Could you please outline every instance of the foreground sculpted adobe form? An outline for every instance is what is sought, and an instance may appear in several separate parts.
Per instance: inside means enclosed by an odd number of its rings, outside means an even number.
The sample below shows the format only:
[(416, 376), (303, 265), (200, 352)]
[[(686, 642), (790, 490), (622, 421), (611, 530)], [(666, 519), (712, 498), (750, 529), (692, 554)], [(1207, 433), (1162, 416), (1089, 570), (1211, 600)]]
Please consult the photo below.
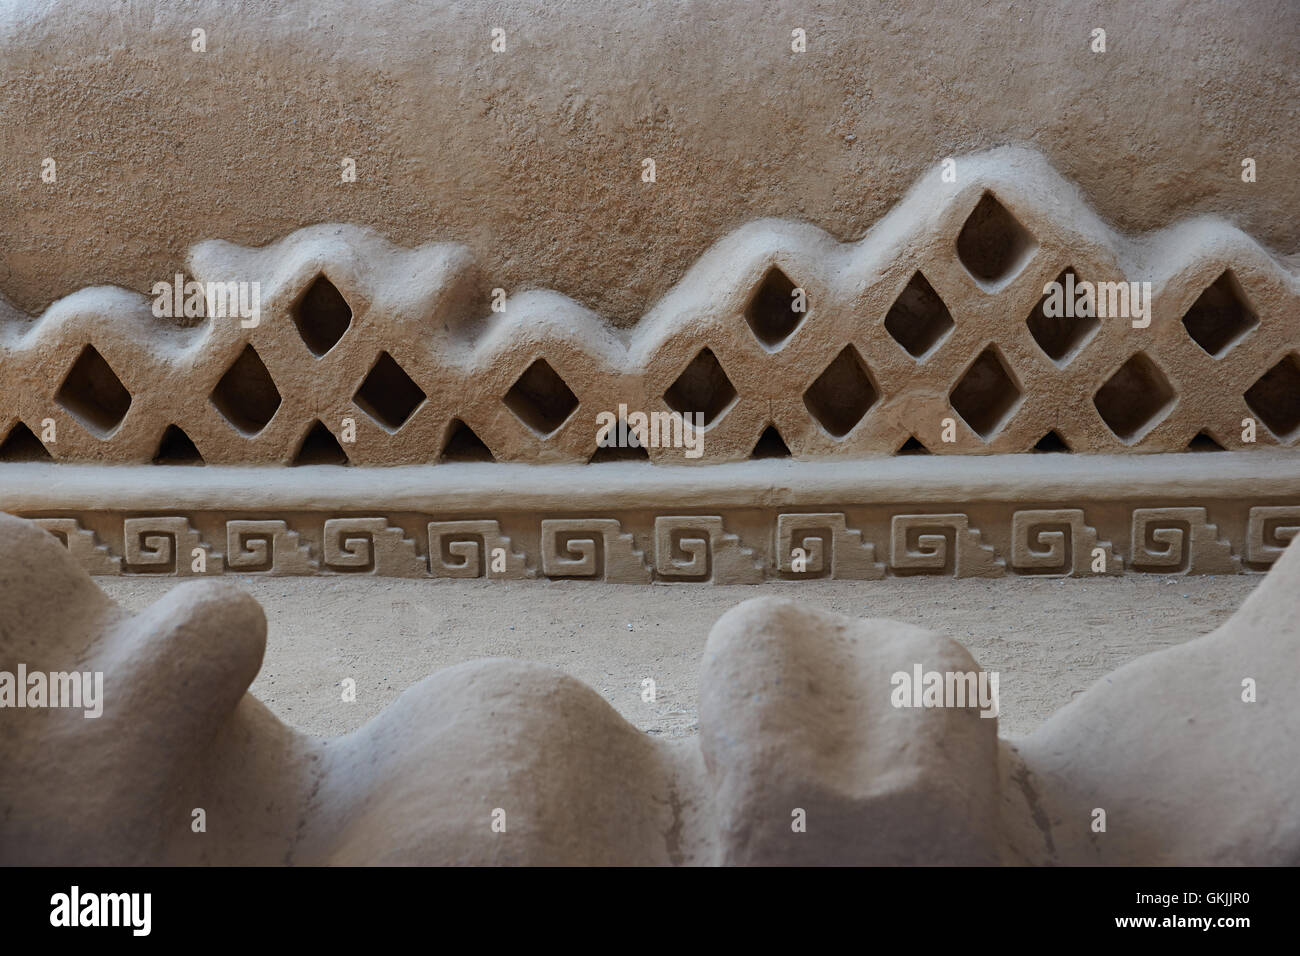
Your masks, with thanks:
[[(891, 703), (891, 676), (901, 671), (978, 672), (980, 667), (957, 642), (901, 622), (847, 619), (786, 600), (759, 598), (737, 606), (712, 629), (702, 668), (699, 739), (666, 742), (639, 733), (590, 688), (536, 664), (488, 659), (449, 668), (416, 684), (372, 722), (344, 737), (322, 740), (295, 733), (246, 692), (261, 663), (267, 627), (259, 605), (227, 582), (186, 582), (140, 614), (125, 613), (106, 598), (51, 535), (29, 522), (0, 516), (0, 671), (103, 671), (105, 707), (97, 719), (72, 710), (6, 710), (0, 748), (0, 863), (531, 863), (706, 864), (717, 863), (1294, 864), (1300, 861), (1300, 713), (1290, 696), (1300, 676), (1294, 594), (1300, 583), (1300, 545), (1292, 546), (1240, 610), (1215, 632), (1123, 666), (1024, 738), (1004, 740), (978, 707), (900, 708)], [(206, 812), (206, 833), (191, 830), (194, 808)], [(1256, 682), (1256, 701), (1242, 699), (1245, 679)], [(1107, 814), (1105, 833), (1092, 828), (1099, 807)]]

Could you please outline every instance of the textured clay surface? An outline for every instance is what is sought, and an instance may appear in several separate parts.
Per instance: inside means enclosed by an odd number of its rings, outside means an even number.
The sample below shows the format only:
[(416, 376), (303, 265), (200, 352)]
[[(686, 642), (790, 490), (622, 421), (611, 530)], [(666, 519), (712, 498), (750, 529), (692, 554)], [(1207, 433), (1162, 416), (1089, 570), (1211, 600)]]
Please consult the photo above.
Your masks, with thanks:
[[(251, 692), (289, 726), (315, 736), (336, 736), (357, 729), (428, 673), (483, 657), (507, 657), (539, 662), (597, 689), (624, 718), (645, 733), (669, 737), (694, 736), (699, 730), (698, 678), (708, 630), (731, 607), (756, 595), (754, 587), (741, 585), (657, 588), (590, 582), (491, 582), (470, 579), (274, 578), (242, 575), (236, 584), (262, 604), (268, 620), (267, 654)], [(889, 578), (867, 583), (847, 581), (766, 582), (762, 594), (795, 600), (852, 618), (885, 617), (904, 620), (958, 639), (986, 669), (1001, 672), (999, 726), (1003, 735), (1025, 735), (1088, 687), (1131, 659), (1208, 633), (1224, 621), (1262, 579), (1257, 575), (1131, 576), (1096, 580), (1034, 577), (993, 579)], [(130, 612), (144, 610), (177, 584), (170, 576), (99, 577), (95, 584)], [(356, 680), (356, 700), (342, 699), (342, 679)], [(647, 677), (655, 682), (654, 700), (643, 699)]]
[[(1096, 0), (1035, 5), (1006, 2), (628, 2), (596, 0), (575, 4), (313, 0), (118, 3), (111, 0), (7, 0), (0, 8), (0, 190), (0, 289), (24, 311), (35, 312), (84, 286), (111, 283), (143, 292), (172, 271), (178, 251), (211, 237), (260, 246), (313, 223), (344, 221), (372, 227), (404, 246), (451, 239), (468, 245), (497, 284), (514, 292), (534, 283), (557, 289), (625, 327), (669, 289), (710, 245), (744, 222), (772, 215), (805, 221), (845, 241), (856, 240), (939, 160), (1008, 144), (1033, 147), (1098, 202), (1101, 216), (1126, 231), (1143, 232), (1207, 212), (1224, 216), (1282, 255), (1296, 252), (1300, 213), (1294, 106), (1300, 9), (1290, 0), (1254, 0), (1226, 7), (1216, 0)], [(45, 157), (58, 163), (57, 185), (40, 181)], [(1259, 164), (1256, 184), (1239, 179), (1246, 156)], [(356, 182), (341, 183), (342, 159), (356, 161)], [(1091, 34), (1106, 29), (1106, 53), (1091, 52)], [(806, 53), (791, 52), (794, 29), (806, 31)], [(640, 180), (645, 158), (656, 161), (656, 183)], [(206, 30), (206, 53), (191, 50), (195, 28)], [(492, 29), (504, 30), (505, 52), (492, 52)]]
[[(1294, 592), (1300, 580), (1300, 546), (1292, 546), (1239, 611), (1212, 634), (1129, 663), (1083, 694), (1029, 736), (1007, 743), (977, 707), (896, 707), (891, 700), (891, 674), (916, 667), (978, 673), (980, 667), (959, 643), (910, 625), (879, 619), (853, 620), (774, 597), (748, 601), (722, 616), (711, 632), (701, 671), (699, 740), (664, 742), (640, 734), (591, 689), (542, 665), (495, 659), (455, 666), (417, 684), (371, 722), (344, 737), (316, 741), (289, 730), (247, 691), (262, 662), (267, 624), (257, 603), (225, 582), (188, 582), (135, 616), (110, 602), (48, 533), (6, 515), (0, 521), (0, 668), (103, 670), (105, 713), (95, 720), (68, 709), (7, 711), (0, 746), (0, 841), (4, 862), (339, 863), (938, 863), (1283, 864), (1300, 862), (1300, 762), (1294, 759), (1299, 722), (1289, 697), (1296, 680)], [(207, 832), (190, 829), (195, 807), (207, 812)], [(1092, 828), (1098, 807), (1107, 811), (1108, 829)], [(1248, 678), (1259, 687), (1251, 703), (1241, 689)]]
[(1266, 571), (1300, 530), (1300, 460), (1290, 448), (1240, 453), (1085, 456), (1054, 454), (930, 457), (909, 455), (867, 462), (748, 461), (708, 468), (657, 467), (645, 462), (540, 466), (502, 463), (466, 463), (386, 468), (110, 467), (62, 463), (10, 463), (0, 466), (0, 510), (30, 518), (60, 540), (91, 575), (239, 575), (483, 579), (504, 583), (531, 577), (617, 584), (809, 582), (824, 578), (863, 581), (912, 576), (966, 578), (1209, 575)]
[[(712, 245), (629, 332), (556, 291), (534, 290), (499, 298), (468, 248), (446, 241), (405, 249), (358, 225), (314, 225), (257, 250), (215, 240), (194, 246), (186, 273), (174, 262), (158, 275), (181, 292), (186, 276), (206, 288), (259, 290), (252, 320), (224, 314), (158, 317), (158, 298), (117, 287), (90, 287), (58, 301), (35, 320), (0, 304), (0, 457), (132, 463), (166, 460), (238, 464), (414, 464), (473, 458), (542, 463), (600, 461), (599, 416), (657, 415), (664, 426), (639, 455), (657, 464), (710, 464), (786, 454), (801, 458), (884, 456), (911, 449), (970, 455), (1048, 450), (1112, 453), (1178, 451), (1201, 446), (1247, 451), (1300, 439), (1300, 274), (1226, 219), (1204, 217), (1133, 237), (1115, 231), (1038, 152), (1006, 148), (961, 158), (954, 183), (935, 166), (859, 242), (843, 243), (807, 223), (769, 219), (748, 223)], [(1054, 280), (1066, 291), (1085, 281), (1098, 289), (1087, 315), (1048, 315), (1044, 290)], [(704, 428), (692, 455), (681, 416)]]

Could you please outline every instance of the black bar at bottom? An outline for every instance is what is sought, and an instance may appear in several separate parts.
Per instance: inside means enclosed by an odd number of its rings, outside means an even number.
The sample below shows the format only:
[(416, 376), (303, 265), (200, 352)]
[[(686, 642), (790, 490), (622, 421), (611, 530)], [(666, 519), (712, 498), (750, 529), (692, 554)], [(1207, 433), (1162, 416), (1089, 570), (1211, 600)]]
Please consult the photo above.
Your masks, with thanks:
[(646, 871), (515, 871), (353, 868), (253, 869), (0, 868), (0, 918), (6, 944), (66, 938), (84, 942), (244, 943), (336, 946), (347, 941), (454, 946), (497, 945), (514, 936), (536, 948), (604, 939), (603, 948), (659, 949), (720, 931), (732, 945), (750, 935), (771, 947), (773, 929), (809, 942), (842, 932), (862, 943), (890, 938), (922, 947), (945, 942), (996, 948), (1034, 932), (1039, 945), (1098, 937), (1185, 941), (1194, 935), (1229, 945), (1255, 930), (1284, 931), (1295, 908), (1296, 870), (1287, 868), (973, 869)]

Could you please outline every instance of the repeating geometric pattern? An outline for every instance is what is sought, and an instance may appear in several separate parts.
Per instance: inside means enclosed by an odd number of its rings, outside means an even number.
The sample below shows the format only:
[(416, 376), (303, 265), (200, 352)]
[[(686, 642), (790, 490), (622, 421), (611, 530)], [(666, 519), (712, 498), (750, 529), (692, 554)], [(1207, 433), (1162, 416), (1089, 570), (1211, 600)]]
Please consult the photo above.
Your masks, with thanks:
[[(626, 408), (645, 412), (698, 411), (706, 415), (704, 455), (695, 462), (673, 448), (648, 448), (655, 463), (686, 464), (745, 460), (764, 448), (803, 459), (887, 456), (907, 447), (945, 455), (1058, 450), (1095, 453), (1179, 451), (1198, 447), (1243, 449), (1242, 420), (1258, 422), (1258, 445), (1293, 445), (1300, 436), (1300, 276), (1239, 230), (1219, 220), (1198, 218), (1137, 239), (1113, 232), (1037, 154), (1007, 150), (959, 161), (958, 183), (927, 177), (859, 242), (842, 243), (812, 226), (783, 221), (753, 222), (722, 239), (628, 332), (618, 331), (571, 299), (542, 289), (515, 293), (494, 313), (490, 285), (462, 246), (438, 243), (404, 251), (361, 227), (311, 226), (263, 249), (206, 241), (191, 251), (188, 277), (201, 282), (259, 282), (262, 306), (259, 325), (245, 329), (237, 318), (160, 319), (151, 314), (152, 297), (113, 287), (88, 288), (56, 302), (37, 320), (0, 305), (0, 457), (127, 463), (186, 459), (215, 464), (419, 464), (476, 456), (520, 462), (586, 462), (596, 451), (597, 414)], [(1040, 313), (1044, 284), (1071, 273), (1082, 282), (1151, 282), (1153, 322), (1135, 329), (1127, 318), (1055, 320)], [(41, 442), (41, 423), (53, 419), (58, 441)], [(801, 289), (807, 310), (790, 310)]]
[(133, 518), (102, 511), (85, 517), (36, 517), (35, 521), (62, 542), (89, 574), (203, 576), (225, 573), (281, 575), (358, 574), (384, 577), (590, 580), (629, 584), (668, 583), (756, 584), (764, 580), (875, 579), (891, 576), (1001, 577), (1007, 574), (1077, 577), (1112, 576), (1127, 572), (1166, 575), (1224, 574), (1267, 570), (1300, 529), (1300, 504), (1248, 506), (1238, 502), (1215, 509), (1186, 506), (1095, 509), (1102, 521), (1077, 508), (980, 507), (978, 522), (964, 511), (929, 512), (906, 508), (877, 508), (830, 512), (772, 509), (687, 515), (431, 520), (424, 516), (335, 517), (323, 512), (287, 520), (231, 518), (217, 511)]

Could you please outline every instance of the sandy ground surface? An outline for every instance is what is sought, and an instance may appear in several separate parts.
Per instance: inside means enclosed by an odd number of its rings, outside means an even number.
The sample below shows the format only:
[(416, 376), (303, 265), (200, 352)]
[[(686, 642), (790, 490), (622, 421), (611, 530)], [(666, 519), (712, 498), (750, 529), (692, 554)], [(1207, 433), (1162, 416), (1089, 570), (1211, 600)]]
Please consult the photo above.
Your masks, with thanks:
[[(705, 640), (714, 621), (734, 604), (759, 595), (784, 595), (850, 616), (895, 618), (945, 633), (963, 643), (986, 669), (999, 671), (1002, 734), (1024, 734), (1108, 672), (1133, 658), (1211, 631), (1233, 611), (1262, 578), (1257, 576), (1164, 577), (1129, 575), (1119, 579), (890, 579), (868, 582), (768, 582), (761, 587), (692, 585), (648, 586), (574, 582), (502, 582), (328, 577), (235, 579), (267, 610), (269, 633), (265, 664), (251, 690), (288, 724), (313, 735), (336, 735), (358, 727), (422, 677), (447, 666), (485, 656), (534, 660), (572, 674), (599, 691), (629, 721), (653, 735), (686, 736), (697, 732), (697, 679)], [(142, 609), (175, 585), (175, 580), (98, 578), (99, 585), (125, 608)], [(343, 701), (343, 679), (356, 681), (356, 701)], [(655, 681), (656, 700), (642, 701), (642, 680)]]

